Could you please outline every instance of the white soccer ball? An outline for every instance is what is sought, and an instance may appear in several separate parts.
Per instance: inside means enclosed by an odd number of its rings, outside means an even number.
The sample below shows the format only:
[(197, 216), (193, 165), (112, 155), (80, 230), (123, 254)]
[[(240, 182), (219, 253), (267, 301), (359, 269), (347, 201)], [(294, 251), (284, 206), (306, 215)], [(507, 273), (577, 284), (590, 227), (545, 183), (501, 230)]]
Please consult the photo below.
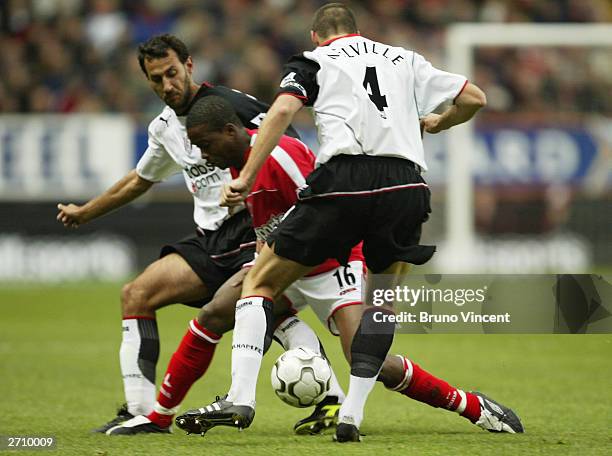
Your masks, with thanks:
[(322, 356), (305, 347), (301, 347), (284, 352), (277, 360), (272, 368), (271, 377), (272, 386), (277, 396), (289, 405), (296, 407), (309, 407), (317, 404), (325, 397), (330, 387), (331, 369), (326, 359)]

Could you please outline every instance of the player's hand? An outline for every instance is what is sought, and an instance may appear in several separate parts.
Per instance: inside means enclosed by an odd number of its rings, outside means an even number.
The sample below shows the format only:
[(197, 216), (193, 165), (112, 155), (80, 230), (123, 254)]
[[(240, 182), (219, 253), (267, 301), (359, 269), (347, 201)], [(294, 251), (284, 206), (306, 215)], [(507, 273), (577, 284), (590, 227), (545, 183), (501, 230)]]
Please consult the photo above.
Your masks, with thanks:
[(239, 205), (245, 201), (251, 186), (247, 180), (239, 176), (224, 186), (221, 198), (221, 206), (231, 207)]
[(59, 203), (57, 207), (59, 211), (57, 216), (57, 220), (64, 224), (65, 227), (72, 228), (78, 228), (82, 224), (86, 222), (84, 215), (82, 213), (82, 207), (74, 204), (70, 204), (66, 205)]
[(420, 119), (421, 133), (426, 132), (432, 134), (438, 133), (444, 129), (441, 126), (440, 119), (441, 121), (441, 115), (435, 114), (432, 113)]

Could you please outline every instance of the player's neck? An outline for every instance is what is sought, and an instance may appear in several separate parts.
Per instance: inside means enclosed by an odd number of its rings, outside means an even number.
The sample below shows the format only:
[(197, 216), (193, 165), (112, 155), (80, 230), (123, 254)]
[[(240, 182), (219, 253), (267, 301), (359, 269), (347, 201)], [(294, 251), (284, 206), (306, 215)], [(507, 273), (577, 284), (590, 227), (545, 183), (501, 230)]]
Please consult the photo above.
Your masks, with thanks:
[(334, 34), (324, 38), (320, 37), (317, 37), (317, 46), (325, 46), (333, 42), (338, 39), (345, 37), (355, 36), (360, 35), (359, 32), (355, 33), (341, 32), (343, 33)]
[(190, 96), (188, 101), (183, 108), (179, 109), (180, 110), (175, 110), (177, 116), (183, 116), (187, 115), (188, 112), (194, 102), (194, 100), (197, 94), (201, 87), (201, 86), (191, 81), (190, 86)]
[(190, 85), (190, 98), (187, 104), (187, 106), (191, 106), (192, 102), (193, 103), (196, 96), (201, 87), (202, 86), (197, 84), (191, 80)]
[(199, 90), (200, 90), (201, 86), (202, 85), (196, 84), (196, 83), (192, 81), (190, 85), (191, 89), (191, 96), (190, 103), (196, 95)]
[(244, 143), (244, 151), (240, 159), (236, 161), (236, 169), (241, 170), (245, 164), (249, 157), (251, 150), (251, 137), (244, 128), (241, 132), (241, 138)]

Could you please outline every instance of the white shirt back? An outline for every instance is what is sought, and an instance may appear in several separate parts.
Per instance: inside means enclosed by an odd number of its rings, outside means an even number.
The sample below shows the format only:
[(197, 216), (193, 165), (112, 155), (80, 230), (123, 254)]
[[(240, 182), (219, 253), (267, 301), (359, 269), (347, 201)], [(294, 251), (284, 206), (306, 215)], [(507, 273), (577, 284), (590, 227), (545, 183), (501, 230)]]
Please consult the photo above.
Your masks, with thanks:
[(215, 167), (202, 158), (198, 147), (190, 143), (186, 131), (184, 117), (178, 117), (170, 107), (166, 106), (160, 115), (151, 122), (148, 129), (148, 148), (136, 165), (136, 171), (140, 177), (153, 182), (158, 182), (182, 171), (186, 185), (193, 197), (194, 203), (194, 210), (193, 215), (196, 225), (205, 230), (217, 230), (229, 216), (228, 208), (219, 206), (223, 184), (231, 182), (231, 175), (229, 170), (223, 170)]
[[(443, 102), (455, 99), (467, 82), (465, 77), (436, 69), (420, 55), (413, 51), (376, 42), (358, 35), (348, 35), (304, 53), (301, 62), (288, 62), (280, 91), (294, 94), (313, 107), (319, 136), (320, 147), (317, 159), (318, 164), (324, 163), (334, 156), (339, 154), (384, 156), (408, 159), (426, 169), (419, 119), (430, 113)], [(305, 59), (314, 62), (318, 69), (303, 69)]]

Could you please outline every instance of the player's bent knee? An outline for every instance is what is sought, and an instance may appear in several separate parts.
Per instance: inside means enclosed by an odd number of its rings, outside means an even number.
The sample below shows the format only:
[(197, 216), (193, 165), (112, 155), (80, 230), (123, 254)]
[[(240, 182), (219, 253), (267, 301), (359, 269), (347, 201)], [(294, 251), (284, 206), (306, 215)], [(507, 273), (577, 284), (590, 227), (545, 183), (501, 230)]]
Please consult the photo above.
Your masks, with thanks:
[(217, 306), (214, 305), (215, 301), (213, 300), (212, 302), (204, 306), (200, 311), (196, 319), (201, 326), (219, 335), (223, 334), (233, 328), (234, 324), (234, 314), (231, 312), (222, 312), (218, 310)]
[(133, 281), (124, 285), (121, 292), (121, 300), (123, 316), (130, 316), (148, 314), (155, 311), (153, 304), (147, 297), (147, 291)]
[(403, 364), (400, 357), (396, 356), (387, 355), (381, 369), (378, 379), (380, 381), (388, 388), (392, 388), (400, 383), (403, 379), (404, 375), (404, 371)]
[(257, 271), (251, 270), (244, 279), (242, 293), (243, 296), (254, 294), (262, 295), (274, 299), (280, 296), (282, 291), (277, 283), (276, 286), (263, 271)]

